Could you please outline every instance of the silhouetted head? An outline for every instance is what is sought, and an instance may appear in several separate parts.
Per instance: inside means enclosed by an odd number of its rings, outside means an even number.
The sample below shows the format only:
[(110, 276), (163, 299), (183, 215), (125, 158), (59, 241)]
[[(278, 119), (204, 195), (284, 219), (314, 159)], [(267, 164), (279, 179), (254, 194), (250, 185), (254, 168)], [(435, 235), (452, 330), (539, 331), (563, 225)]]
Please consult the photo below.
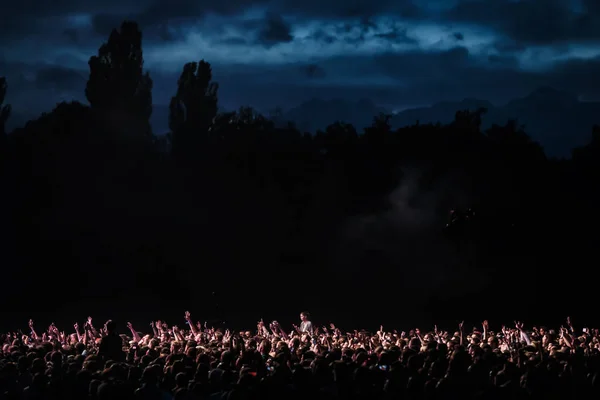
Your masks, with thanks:
[(116, 329), (116, 325), (112, 320), (108, 320), (105, 324), (105, 328), (108, 334), (109, 333), (114, 333)]

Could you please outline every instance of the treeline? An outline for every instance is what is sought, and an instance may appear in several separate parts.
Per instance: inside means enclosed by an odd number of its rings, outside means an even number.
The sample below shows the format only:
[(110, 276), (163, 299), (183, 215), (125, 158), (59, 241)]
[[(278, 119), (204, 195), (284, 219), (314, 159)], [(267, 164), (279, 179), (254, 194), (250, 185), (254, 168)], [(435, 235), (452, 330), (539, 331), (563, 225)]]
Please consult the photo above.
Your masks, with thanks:
[[(152, 107), (152, 78), (143, 68), (142, 35), (135, 23), (125, 21), (89, 61), (90, 74), (85, 92), (89, 105), (76, 102), (58, 104), (55, 109), (7, 135), (3, 128), (11, 110), (6, 104), (0, 108), (0, 149), (2, 161), (3, 262), (6, 299), (24, 291), (48, 297), (49, 302), (38, 302), (38, 308), (75, 307), (81, 296), (109, 301), (135, 301), (150, 304), (179, 299), (205, 301), (205, 292), (226, 292), (238, 311), (262, 302), (264, 309), (301, 309), (327, 301), (336, 311), (339, 298), (350, 308), (393, 301), (420, 293), (424, 301), (450, 313), (453, 306), (440, 305), (440, 298), (468, 296), (469, 282), (483, 282), (490, 294), (504, 295), (505, 304), (535, 304), (542, 288), (558, 279), (576, 280), (583, 295), (594, 287), (596, 254), (599, 159), (600, 129), (595, 128), (589, 145), (574, 150), (572, 160), (547, 159), (540, 145), (532, 141), (515, 120), (482, 132), (480, 119), (485, 110), (457, 112), (454, 122), (447, 125), (415, 125), (393, 130), (386, 115), (374, 116), (373, 124), (362, 132), (339, 121), (314, 134), (300, 132), (291, 124), (282, 126), (247, 107), (231, 113), (218, 113), (218, 85), (212, 81), (211, 65), (204, 61), (185, 64), (170, 104), (169, 135), (154, 136), (149, 123)], [(385, 215), (394, 210), (393, 194), (416, 168), (420, 173), (416, 193), (435, 193), (435, 204), (413, 204), (414, 209), (428, 207), (438, 223), (420, 241), (432, 243), (430, 252), (439, 252), (438, 239), (451, 246), (454, 257), (439, 257), (436, 266), (424, 266), (398, 252), (352, 259), (340, 257), (347, 249), (340, 240), (349, 220), (366, 215)], [(443, 229), (450, 207), (474, 207), (481, 217), (458, 237), (444, 236)], [(431, 293), (421, 288), (435, 270), (455, 271), (466, 284), (457, 294), (456, 281)], [(5, 79), (0, 80), (0, 106), (4, 103), (7, 87)], [(440, 191), (440, 184), (451, 177), (453, 186)], [(519, 296), (506, 295), (517, 287)], [(277, 300), (286, 296), (285, 306)]]

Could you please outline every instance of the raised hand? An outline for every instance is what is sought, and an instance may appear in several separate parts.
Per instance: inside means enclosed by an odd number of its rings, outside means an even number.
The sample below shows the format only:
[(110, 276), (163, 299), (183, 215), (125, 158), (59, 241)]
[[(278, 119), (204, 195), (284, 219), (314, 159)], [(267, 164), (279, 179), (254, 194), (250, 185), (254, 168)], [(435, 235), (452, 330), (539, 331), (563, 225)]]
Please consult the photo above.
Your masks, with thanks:
[(516, 329), (518, 329), (520, 331), (523, 329), (524, 325), (523, 323), (519, 321), (515, 321), (515, 325)]
[(460, 331), (463, 331), (464, 325), (464, 321), (461, 321), (458, 326)]
[(563, 337), (568, 334), (568, 329), (563, 326), (562, 325), (559, 329), (560, 333), (560, 336)]
[(133, 328), (133, 327), (131, 323), (132, 322), (127, 322), (127, 326), (131, 331)]
[(34, 322), (31, 318), (28, 323), (29, 327), (32, 328), (33, 328), (34, 324)]
[(185, 311), (185, 312), (184, 316), (185, 320), (189, 321), (191, 319), (191, 315), (189, 311)]
[(487, 330), (489, 329), (489, 324), (487, 320), (484, 320), (482, 324), (483, 328)]
[(90, 316), (88, 316), (87, 321), (90, 326), (92, 325), (92, 317)]
[(73, 325), (75, 330), (78, 331), (79, 327), (78, 323), (77, 322)]

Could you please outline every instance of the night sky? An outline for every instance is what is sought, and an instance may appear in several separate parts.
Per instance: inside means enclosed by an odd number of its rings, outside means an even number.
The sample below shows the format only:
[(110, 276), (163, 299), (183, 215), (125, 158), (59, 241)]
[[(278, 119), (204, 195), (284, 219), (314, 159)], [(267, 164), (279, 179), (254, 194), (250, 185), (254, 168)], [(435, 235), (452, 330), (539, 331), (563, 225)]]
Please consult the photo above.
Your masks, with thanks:
[(245, 104), (265, 111), (277, 107), (289, 108), (311, 98), (370, 99), (391, 111), (431, 104), (438, 101), (476, 97), (499, 103), (524, 95), (539, 86), (548, 85), (578, 94), (582, 100), (600, 100), (600, 3), (596, 0), (391, 0), (373, 1), (351, 0), (230, 0), (210, 1), (186, 0), (157, 1), (107, 0), (20, 0), (6, 3), (0, 16), (0, 75), (7, 76), (10, 87), (8, 98), (16, 113), (36, 113), (50, 110), (57, 101), (75, 99), (85, 102), (84, 89), (88, 74), (87, 61), (107, 39), (110, 31), (126, 19), (137, 21), (143, 29), (145, 65), (154, 80), (154, 104), (166, 105), (176, 89), (176, 81), (184, 63), (205, 59), (213, 65), (214, 77), (220, 84), (220, 106), (230, 109)]

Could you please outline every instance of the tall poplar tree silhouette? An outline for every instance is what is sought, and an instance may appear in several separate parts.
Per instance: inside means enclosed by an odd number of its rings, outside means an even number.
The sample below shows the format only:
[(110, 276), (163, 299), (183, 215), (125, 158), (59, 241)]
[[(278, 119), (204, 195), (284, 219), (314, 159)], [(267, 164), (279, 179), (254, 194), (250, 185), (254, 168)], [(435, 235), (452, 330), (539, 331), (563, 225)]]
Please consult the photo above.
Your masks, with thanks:
[(217, 114), (218, 106), (218, 84), (212, 81), (212, 70), (209, 63), (203, 60), (198, 63), (192, 62), (185, 65), (178, 81), (178, 87), (175, 96), (171, 98), (170, 107), (169, 124), (172, 134), (173, 152), (178, 153), (197, 150), (201, 140), (205, 137)]
[(124, 21), (121, 26), (120, 30), (114, 29), (111, 33), (107, 42), (100, 47), (97, 56), (92, 56), (89, 61), (90, 74), (85, 91), (86, 96), (92, 108), (101, 110), (125, 112), (139, 120), (148, 122), (152, 112), (152, 87), (153, 83), (148, 72), (144, 73), (143, 68), (142, 34), (136, 22)]

